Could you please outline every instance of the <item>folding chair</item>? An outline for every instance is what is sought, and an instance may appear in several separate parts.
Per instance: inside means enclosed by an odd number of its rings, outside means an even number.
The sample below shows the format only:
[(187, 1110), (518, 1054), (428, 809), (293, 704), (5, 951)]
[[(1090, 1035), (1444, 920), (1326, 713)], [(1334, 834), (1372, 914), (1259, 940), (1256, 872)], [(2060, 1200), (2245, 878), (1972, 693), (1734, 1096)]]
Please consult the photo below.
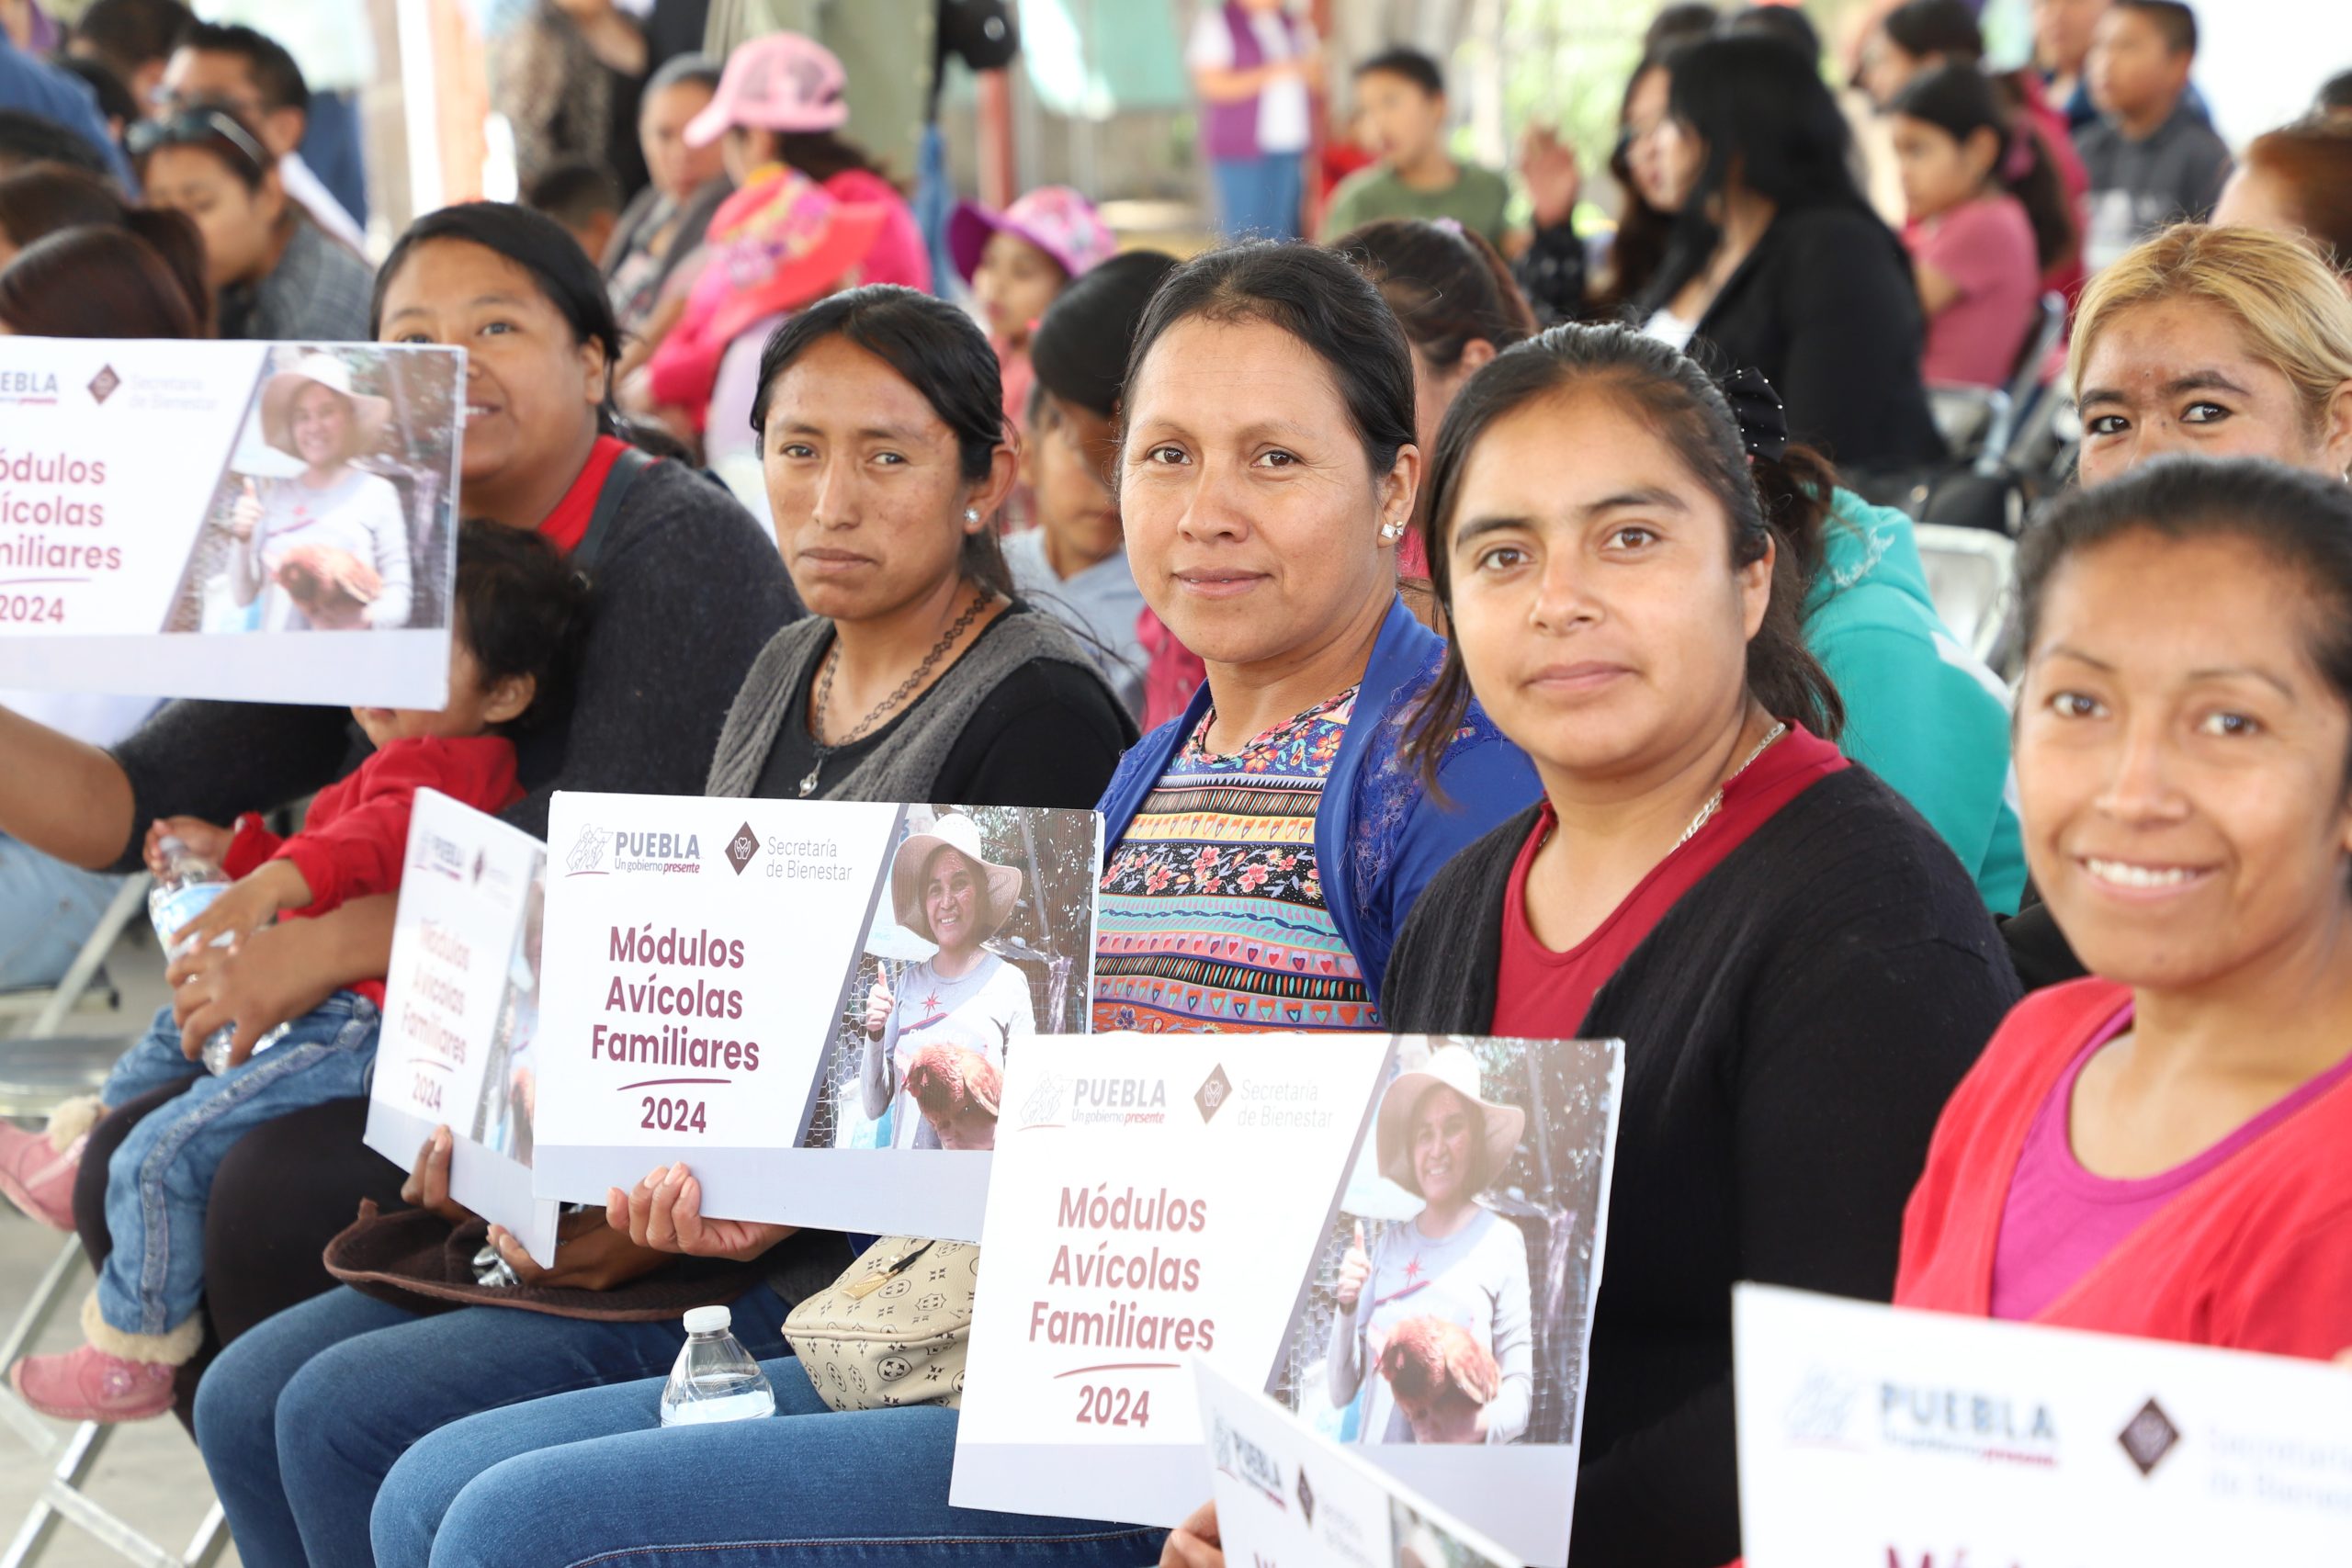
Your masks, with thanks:
[[(0, 1557), (0, 1568), (26, 1568), (40, 1560), (61, 1520), (74, 1523), (116, 1556), (144, 1568), (203, 1568), (218, 1561), (230, 1541), (220, 1508), (212, 1504), (185, 1553), (171, 1553), (80, 1491), (96, 1468), (114, 1427), (87, 1422), (65, 1433), (26, 1405), (6, 1383), (0, 1383), (0, 1425), (13, 1429), (50, 1468), (45, 1486)], [(30, 1037), (0, 1041), (0, 1117), (43, 1117), (70, 1097), (94, 1091), (130, 1041), (123, 1036), (52, 1037), (96, 975), (100, 964), (143, 904), (147, 877), (130, 876), (63, 978), (43, 1005)], [(0, 1369), (33, 1348), (61, 1310), (85, 1286), (88, 1276), (79, 1239), (68, 1237), (39, 1281), (24, 1310), (0, 1338)]]
[(2010, 396), (2006, 390), (1977, 386), (1940, 383), (1928, 385), (1927, 391), (1931, 414), (1951, 458), (1957, 462), (1973, 462), (1988, 451), (1998, 451), (2004, 444), (2010, 417)]
[(1932, 601), (1954, 637), (2006, 680), (2015, 655), (2017, 601), (2014, 581), (2015, 541), (1990, 530), (1919, 523), (1914, 528)]

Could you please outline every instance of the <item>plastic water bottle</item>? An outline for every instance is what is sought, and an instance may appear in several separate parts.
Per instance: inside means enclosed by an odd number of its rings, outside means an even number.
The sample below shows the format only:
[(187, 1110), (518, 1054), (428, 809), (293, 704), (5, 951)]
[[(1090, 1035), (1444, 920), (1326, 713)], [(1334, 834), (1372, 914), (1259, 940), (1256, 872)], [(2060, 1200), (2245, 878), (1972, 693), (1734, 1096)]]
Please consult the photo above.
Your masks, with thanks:
[[(168, 955), (175, 958), (182, 954), (172, 947), (173, 935), (198, 919), (230, 885), (231, 880), (220, 867), (193, 851), (178, 837), (168, 834), (158, 840), (159, 867), (149, 897), (151, 919)], [(201, 1051), (202, 1064), (216, 1076), (225, 1073), (235, 1030), (225, 1025), (206, 1041)], [(282, 1023), (266, 1033), (254, 1048), (255, 1054), (279, 1042), (288, 1031)], [(214, 945), (226, 945), (230, 939), (224, 935)]]
[(730, 1332), (731, 1314), (726, 1305), (710, 1305), (689, 1310), (683, 1319), (688, 1335), (660, 1399), (662, 1426), (713, 1423), (769, 1416), (775, 1410), (773, 1388), (758, 1365)]

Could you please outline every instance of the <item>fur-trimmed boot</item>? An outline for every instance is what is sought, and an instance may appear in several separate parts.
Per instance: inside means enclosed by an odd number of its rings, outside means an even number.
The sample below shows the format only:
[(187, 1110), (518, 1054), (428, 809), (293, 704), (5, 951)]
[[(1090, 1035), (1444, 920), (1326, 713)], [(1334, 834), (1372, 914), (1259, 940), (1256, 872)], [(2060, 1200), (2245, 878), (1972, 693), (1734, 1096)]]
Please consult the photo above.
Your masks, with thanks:
[(116, 1423), (153, 1418), (172, 1409), (175, 1370), (193, 1357), (202, 1343), (203, 1321), (198, 1314), (162, 1336), (152, 1336), (120, 1331), (103, 1321), (95, 1293), (84, 1304), (81, 1319), (90, 1343), (69, 1353), (22, 1358), (10, 1371), (10, 1382), (28, 1404), (48, 1416), (71, 1422)]
[(35, 1134), (0, 1121), (0, 1194), (28, 1215), (62, 1232), (73, 1231), (72, 1198), (74, 1181), (89, 1133), (106, 1111), (95, 1095), (66, 1100), (52, 1114), (45, 1131)]

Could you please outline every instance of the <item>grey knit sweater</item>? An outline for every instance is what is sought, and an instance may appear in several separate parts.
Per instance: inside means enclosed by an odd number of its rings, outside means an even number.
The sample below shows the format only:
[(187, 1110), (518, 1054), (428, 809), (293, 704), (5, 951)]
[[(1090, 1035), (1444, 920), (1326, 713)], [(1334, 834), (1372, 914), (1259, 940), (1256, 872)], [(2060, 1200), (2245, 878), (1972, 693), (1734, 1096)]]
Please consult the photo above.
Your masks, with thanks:
[[(927, 801), (947, 759), (985, 702), (1009, 676), (1035, 660), (1061, 661), (1101, 678), (1083, 649), (1057, 621), (1040, 613), (1017, 607), (986, 630), (892, 726), (890, 739), (826, 782), (825, 798), (891, 802)], [(704, 793), (711, 796), (752, 795), (796, 694), (806, 690), (812, 669), (831, 644), (832, 622), (812, 616), (778, 631), (756, 659), (726, 719)]]
[[(763, 645), (802, 613), (775, 545), (720, 486), (678, 462), (661, 462), (643, 469), (613, 519), (595, 568), (590, 627), (581, 653), (570, 715), (519, 739), (519, 764), (526, 797), (501, 815), (510, 823), (542, 838), (553, 790), (692, 795), (699, 790), (729, 703)], [(366, 748), (345, 708), (181, 700), (171, 704), (114, 750), (134, 790), (133, 830), (118, 869), (135, 870), (146, 824), (161, 816), (185, 814), (225, 825), (243, 811), (270, 808), (304, 796), (347, 773)]]

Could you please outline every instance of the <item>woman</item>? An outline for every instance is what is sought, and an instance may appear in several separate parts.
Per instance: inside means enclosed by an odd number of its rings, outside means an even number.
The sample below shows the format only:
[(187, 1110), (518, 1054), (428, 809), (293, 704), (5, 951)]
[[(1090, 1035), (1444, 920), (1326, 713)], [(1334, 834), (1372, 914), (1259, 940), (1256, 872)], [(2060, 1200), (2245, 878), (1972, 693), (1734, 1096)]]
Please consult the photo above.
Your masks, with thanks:
[(2352, 280), (2352, 124), (2312, 120), (2269, 132), (2253, 141), (2222, 192), (2212, 217), (2213, 224), (2254, 227), (2307, 240), (2346, 280)]
[(1688, 30), (1677, 28), (1649, 45), (1626, 82), (1608, 169), (1621, 194), (1620, 211), (1597, 277), (1589, 281), (1586, 243), (1573, 229), (1574, 157), (1551, 132), (1532, 126), (1521, 161), (1521, 174), (1533, 194), (1540, 184), (1562, 188), (1551, 194), (1555, 218), (1538, 209), (1530, 246), (1513, 264), (1514, 275), (1541, 324), (1621, 312), (1643, 294), (1665, 261), (1672, 232), (1675, 193), (1660, 156), (1659, 131), (1666, 118), (1672, 54), (1713, 29), (1715, 16), (1710, 7)]
[(1625, 329), (1562, 327), (1501, 355), (1459, 398), (1441, 436), (1427, 526), (1438, 588), (1455, 630), (1442, 677), (1413, 735), (1419, 759), (1450, 736), (1472, 694), (1537, 762), (1545, 797), (1456, 858), (1427, 888), (1392, 959), (1382, 1001), (1388, 1027), (1416, 1032), (1625, 1038), (1629, 1045), (1608, 1229), (1613, 1244), (1595, 1311), (1570, 1560), (1583, 1567), (1713, 1568), (1738, 1553), (1731, 1393), (1730, 1286), (1743, 1278), (1884, 1300), (1893, 1286), (1901, 1204), (1940, 1105), (2017, 992), (1996, 934), (1965, 874), (1918, 818), (1835, 751), (1838, 698), (1801, 643), (1790, 570), (1765, 522), (1729, 409), (1694, 364)]
[(1288, 0), (1227, 0), (1224, 5), (1200, 6), (1185, 52), (1185, 63), (1201, 103), (1200, 130), (1216, 199), (1219, 232), (1227, 239), (1294, 240), (1300, 232), (1305, 157), (1313, 139), (1313, 100), (1320, 92), (1323, 70), (1320, 46), (1310, 25), (1290, 14)]
[[(1187, 710), (1128, 752), (1102, 801), (1106, 859), (1098, 923), (1094, 1028), (1219, 1032), (1238, 1027), (1372, 1028), (1389, 948), (1423, 885), (1456, 851), (1535, 796), (1527, 760), (1476, 710), (1464, 715), (1428, 791), (1398, 761), (1404, 719), (1434, 678), (1443, 648), (1397, 598), (1394, 551), (1412, 519), (1418, 474), (1410, 354), (1394, 316), (1371, 284), (1335, 254), (1302, 245), (1244, 245), (1199, 256), (1169, 276), (1137, 328), (1126, 381), (1119, 501), (1135, 579), (1151, 610), (1207, 667)], [(1215, 815), (1198, 809), (1204, 791), (1220, 799)]]
[(2105, 482), (2154, 457), (2174, 452), (2211, 457), (2265, 457), (2339, 479), (2352, 477), (2352, 302), (2327, 266), (2304, 246), (2281, 236), (2249, 228), (2178, 225), (2144, 242), (2098, 276), (2079, 304), (2070, 352), (2069, 374), (2084, 425), (2078, 476), (2086, 488)]
[[(1363, 226), (1336, 241), (1331, 247), (1373, 280), (1405, 332), (1414, 368), (1415, 447), (1433, 452), (1437, 429), (1461, 386), (1499, 351), (1533, 334), (1537, 324), (1501, 258), (1483, 239), (1459, 226), (1416, 220), (1382, 220)], [(1398, 545), (1399, 572), (1411, 579), (1427, 578), (1418, 534), (1409, 534)]]
[(1886, 470), (1935, 460), (1944, 454), (1921, 381), (1922, 319), (1907, 258), (1853, 181), (1846, 122), (1809, 60), (1771, 37), (1711, 39), (1675, 57), (1660, 151), (1678, 220), (1670, 255), (1634, 310), (1647, 333), (1674, 348), (1699, 344), (1725, 368), (1754, 367), (1781, 390), (1794, 437), (1825, 452), (1847, 470)]
[(582, 157), (612, 171), (626, 197), (633, 197), (647, 181), (647, 168), (636, 134), (650, 48), (639, 23), (616, 0), (538, 0), (497, 45), (494, 71), (495, 106), (514, 130), (516, 173), (524, 188), (559, 162)]
[[(192, 222), (181, 213), (128, 203), (111, 185), (81, 170), (52, 164), (37, 164), (0, 177), (0, 269), (5, 269), (23, 249), (51, 234), (72, 228), (95, 227), (124, 231), (146, 242), (166, 264), (203, 335), (209, 335), (212, 307), (203, 241)], [(62, 333), (50, 335), (177, 335), (109, 332), (102, 333)]]
[(684, 129), (710, 104), (720, 80), (720, 65), (707, 56), (690, 53), (668, 61), (647, 82), (637, 128), (650, 182), (623, 210), (602, 263), (611, 285), (616, 317), (625, 339), (635, 338), (647, 329), (669, 276), (701, 243), (712, 216), (731, 190), (718, 147), (688, 147)]
[(905, 1018), (886, 976), (878, 977), (868, 997), (861, 1076), (865, 1114), (871, 1120), (890, 1117), (885, 1147), (942, 1147), (939, 1133), (922, 1111), (915, 1070), (917, 1056), (943, 1048), (960, 1053), (954, 1063), (961, 1078), (961, 1055), (977, 1055), (1001, 1071), (1012, 1040), (1035, 1036), (1036, 1026), (1028, 982), (1020, 970), (983, 947), (1010, 918), (1020, 897), (1022, 874), (1018, 867), (986, 861), (973, 818), (952, 811), (899, 845), (890, 869), (893, 912), (898, 924), (938, 948), (933, 956), (906, 969), (899, 985), (921, 1016)]
[(2018, 713), (2018, 769), (2035, 883), (2094, 977), (2035, 995), (2012, 1012), (1946, 1110), (1905, 1219), (1899, 1305), (2323, 1359), (2352, 1342), (2352, 501), (2341, 485), (2267, 462), (2173, 460), (2062, 502), (2027, 538), (2018, 564), (2030, 658)]
[[(522, 739), (520, 763), (527, 795), (505, 819), (540, 836), (555, 788), (690, 794), (701, 785), (728, 703), (757, 651), (798, 609), (775, 551), (725, 494), (684, 464), (652, 462), (617, 438), (607, 401), (607, 367), (618, 345), (601, 277), (553, 221), (511, 206), (477, 203), (444, 209), (414, 224), (386, 264), (376, 310), (378, 340), (466, 347), (468, 422), (461, 475), (467, 513), (543, 532), (594, 578), (593, 614), (569, 717)], [(348, 716), (325, 708), (178, 702), (111, 752), (84, 746), (0, 711), (0, 829), (77, 865), (131, 864), (147, 823), (180, 813), (214, 820), (307, 795), (343, 773), (350, 746)], [(358, 1142), (366, 1105), (354, 1100), (277, 1122), (242, 1143), (216, 1179), (208, 1266), (211, 1326), (226, 1341), (326, 1286), (318, 1254), (367, 1195), (390, 1204), (397, 1186)], [(198, 953), (174, 969), (182, 1029), (200, 1036), (236, 1026), (241, 1047), (352, 981), (384, 973), (392, 936), (389, 899), (261, 931), (236, 949)], [(280, 1461), (269, 1412), (287, 1363), (270, 1363), (261, 1347), (240, 1377), (209, 1381), (216, 1471), (249, 1562), (300, 1561), (304, 1550), (285, 1495), (307, 1461), (335, 1470), (345, 1456), (304, 1440)], [(558, 1258), (559, 1281), (625, 1266), (601, 1229)], [(91, 1169), (147, 1108), (134, 1102), (93, 1134)], [(86, 1239), (103, 1251), (102, 1193), (94, 1183), (75, 1196)], [(382, 1391), (395, 1412), (427, 1404), (413, 1377)], [(639, 1363), (667, 1365), (678, 1337), (668, 1328)], [(497, 1382), (478, 1366), (451, 1381), (470, 1393)], [(262, 1396), (241, 1407), (232, 1391), (258, 1369)], [(367, 1551), (365, 1500), (352, 1527), (357, 1554)], [(286, 1351), (296, 1365), (320, 1348), (314, 1340)], [(349, 1560), (354, 1551), (321, 1545), (320, 1561)]]
[[(1355, 1440), (1368, 1443), (1512, 1442), (1523, 1436), (1532, 1405), (1533, 1339), (1526, 1247), (1516, 1226), (1478, 1201), (1478, 1195), (1499, 1179), (1524, 1129), (1523, 1110), (1481, 1099), (1478, 1061), (1464, 1046), (1442, 1045), (1421, 1066), (1399, 1074), (1384, 1092), (1375, 1122), (1375, 1151), (1380, 1173), (1424, 1201), (1412, 1220), (1385, 1228), (1374, 1250), (1366, 1250), (1361, 1222), (1340, 1268), (1326, 1381), (1330, 1402), (1342, 1409), (1364, 1401), (1353, 1414)], [(1490, 1385), (1475, 1390), (1441, 1377), (1432, 1398), (1410, 1375), (1413, 1348), (1441, 1324), (1464, 1332), (1479, 1354), (1466, 1360), (1497, 1369)]]
[(77, 226), (32, 242), (0, 272), (0, 329), (18, 336), (98, 338), (195, 338), (205, 334), (176, 270), (157, 247), (128, 230)]
[(220, 337), (268, 341), (359, 341), (367, 335), (371, 277), (367, 263), (325, 234), (286, 193), (274, 156), (251, 129), (223, 107), (197, 107), (141, 124), (131, 132), (130, 148), (141, 187), (151, 204), (185, 213), (201, 231)]
[[(1004, 595), (994, 534), (982, 522), (1012, 481), (994, 352), (972, 318), (944, 301), (887, 285), (833, 297), (795, 317), (768, 343), (759, 417), (770, 493), (788, 565), (816, 617), (776, 637), (743, 684), (707, 786), (711, 795), (1070, 807), (1090, 804), (1132, 731), (1084, 651), (1054, 620)], [(768, 1359), (779, 1418), (681, 1431), (653, 1426), (657, 1400), (644, 1371), (564, 1361), (551, 1388), (611, 1385), (497, 1409), (490, 1399), (407, 1450), (374, 1500), (378, 1563), (568, 1562), (625, 1540), (650, 1550), (713, 1546), (796, 1564), (872, 1561), (878, 1549), (986, 1551), (1001, 1562), (1148, 1560), (1159, 1532), (1084, 1520), (1044, 1519), (951, 1507), (946, 1499), (956, 1416), (938, 1404), (835, 1413), (823, 1404), (796, 1359)], [(953, 815), (893, 863), (893, 910), (950, 951), (969, 951), (1018, 894), (1009, 868), (987, 863), (968, 819)], [(701, 1219), (698, 1184), (682, 1165), (607, 1199), (609, 1221), (628, 1244), (706, 1258), (756, 1258), (791, 1233), (788, 1227)], [(992, 1061), (960, 1048), (913, 1053), (899, 1084), (899, 1128), (920, 1116), (941, 1148), (991, 1145), (1001, 1084)], [(714, 1465), (762, 1474), (891, 1474), (887, 1506), (855, 1483), (748, 1489), (719, 1499), (695, 1482)], [(323, 1371), (304, 1371), (284, 1397), (317, 1413), (336, 1396)]]
[(228, 568), (233, 597), (240, 606), (260, 602), (259, 629), (269, 631), (320, 629), (394, 629), (407, 625), (413, 598), (413, 570), (405, 513), (391, 481), (356, 466), (354, 459), (373, 454), (390, 423), (390, 403), (382, 396), (355, 393), (347, 366), (331, 354), (304, 354), (292, 368), (273, 374), (264, 385), (259, 407), (264, 442), (303, 464), (302, 472), (288, 480), (245, 480), (225, 525), (235, 541)]

